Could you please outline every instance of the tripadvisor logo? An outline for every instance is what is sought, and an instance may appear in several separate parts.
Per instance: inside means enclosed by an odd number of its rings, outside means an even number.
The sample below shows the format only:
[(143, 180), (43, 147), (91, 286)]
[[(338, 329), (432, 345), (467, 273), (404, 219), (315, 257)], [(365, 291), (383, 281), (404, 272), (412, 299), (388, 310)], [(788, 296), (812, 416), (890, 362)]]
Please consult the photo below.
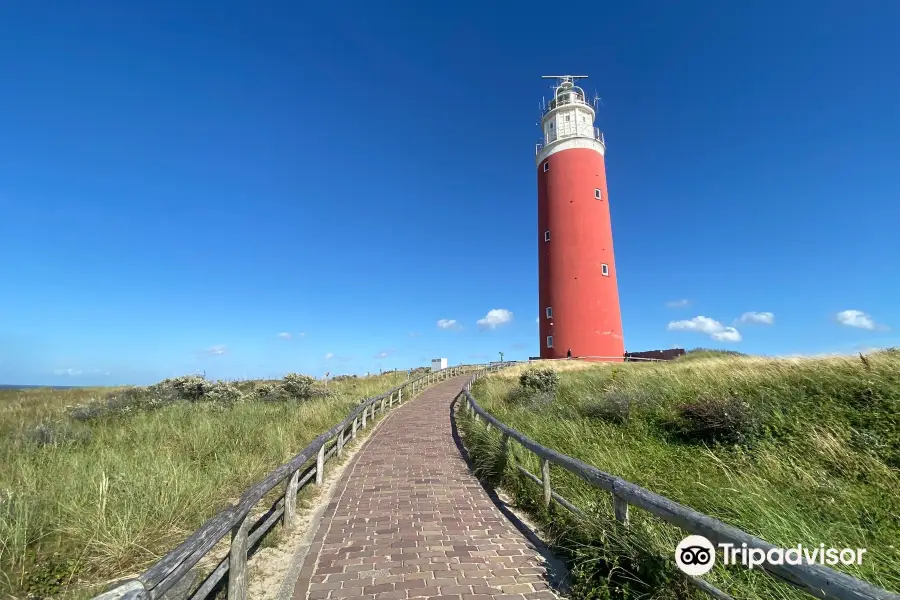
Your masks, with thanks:
[[(790, 548), (779, 548), (775, 547), (767, 549), (752, 547), (743, 542), (739, 547), (732, 543), (719, 543), (718, 547), (722, 554), (722, 564), (740, 564), (750, 569), (766, 565), (799, 565), (803, 564), (834, 565), (861, 565), (863, 555), (867, 550), (862, 548), (826, 548), (823, 543), (816, 547), (805, 547), (801, 544)], [(691, 535), (683, 539), (676, 548), (675, 553), (676, 563), (680, 570), (689, 575), (696, 576), (708, 573), (714, 566), (716, 559), (716, 547), (705, 536)]]
[(676, 563), (680, 570), (691, 576), (697, 576), (702, 575), (708, 572), (713, 568), (715, 561), (715, 548), (711, 542), (705, 537), (696, 535), (690, 535), (683, 539), (676, 548), (675, 555)]

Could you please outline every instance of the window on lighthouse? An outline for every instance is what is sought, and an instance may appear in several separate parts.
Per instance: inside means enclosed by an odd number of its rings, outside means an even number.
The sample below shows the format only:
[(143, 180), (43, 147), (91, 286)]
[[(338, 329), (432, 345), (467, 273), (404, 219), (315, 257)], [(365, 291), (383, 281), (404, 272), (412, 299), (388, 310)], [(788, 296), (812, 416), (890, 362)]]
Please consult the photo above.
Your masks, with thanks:
[(609, 269), (608, 264), (602, 264), (601, 267), (601, 272), (603, 276), (609, 276)]
[(544, 240), (545, 242), (549, 242), (550, 240), (550, 232), (548, 229), (544, 234)]
[(602, 193), (600, 189), (595, 189), (595, 199), (600, 200), (602, 200)]
[(549, 162), (544, 162), (543, 165), (543, 171), (545, 172), (549, 171)]
[(546, 341), (547, 348), (552, 348), (553, 346), (553, 336), (547, 336)]
[(547, 320), (552, 318), (552, 307), (547, 307), (545, 311)]

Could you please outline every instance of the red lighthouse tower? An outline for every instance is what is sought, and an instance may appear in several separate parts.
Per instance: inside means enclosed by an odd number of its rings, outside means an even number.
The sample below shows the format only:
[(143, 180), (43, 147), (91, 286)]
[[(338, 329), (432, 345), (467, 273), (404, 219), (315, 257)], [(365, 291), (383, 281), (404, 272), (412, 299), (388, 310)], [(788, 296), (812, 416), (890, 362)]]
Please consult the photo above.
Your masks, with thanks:
[(536, 146), (538, 194), (538, 222), (540, 333), (540, 358), (564, 358), (570, 350), (573, 357), (590, 357), (596, 360), (619, 361), (624, 360), (624, 347), (604, 160), (606, 147), (602, 133), (594, 126), (595, 110), (575, 81), (587, 76), (544, 76), (556, 80), (553, 99), (543, 107), (541, 123), (544, 141)]

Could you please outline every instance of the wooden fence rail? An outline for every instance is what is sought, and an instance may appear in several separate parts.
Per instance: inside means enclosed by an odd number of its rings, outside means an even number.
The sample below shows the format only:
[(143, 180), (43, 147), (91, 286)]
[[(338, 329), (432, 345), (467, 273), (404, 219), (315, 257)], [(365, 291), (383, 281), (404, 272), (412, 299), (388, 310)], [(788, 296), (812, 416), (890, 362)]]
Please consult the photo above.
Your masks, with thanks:
[[(638, 507), (689, 533), (704, 536), (714, 544), (730, 543), (740, 548), (745, 542), (748, 548), (758, 548), (767, 552), (776, 547), (761, 539), (627, 481), (601, 471), (595, 467), (543, 446), (501, 422), (481, 407), (472, 396), (470, 383), (457, 396), (465, 400), (465, 410), (474, 420), (484, 419), (488, 428), (495, 427), (501, 432), (503, 448), (507, 448), (511, 438), (541, 459), (541, 476), (534, 475), (518, 464), (518, 469), (530, 480), (543, 487), (545, 505), (549, 507), (553, 500), (576, 515), (583, 515), (582, 511), (552, 490), (550, 464), (556, 465), (579, 477), (592, 486), (610, 492), (615, 518), (627, 526), (629, 518), (629, 506)], [(821, 565), (777, 565), (764, 563), (761, 567), (767, 574), (796, 587), (814, 597), (839, 600), (900, 600), (900, 595), (882, 589), (863, 581)], [(730, 596), (700, 578), (688, 577), (690, 581), (714, 597), (731, 600)]]
[[(171, 590), (170, 597), (185, 598), (195, 582), (188, 574), (229, 532), (231, 537), (229, 553), (190, 595), (190, 600), (203, 600), (226, 584), (228, 600), (245, 600), (247, 589), (247, 563), (265, 534), (280, 520), (287, 531), (296, 526), (296, 501), (298, 492), (311, 483), (321, 486), (324, 482), (325, 464), (336, 455), (340, 456), (348, 439), (356, 438), (359, 429), (366, 429), (379, 413), (384, 414), (434, 383), (464, 373), (496, 369), (477, 365), (463, 365), (432, 372), (404, 383), (378, 396), (364, 400), (342, 421), (318, 437), (289, 461), (273, 470), (268, 476), (244, 492), (237, 502), (212, 517), (183, 542), (136, 578), (117, 583), (112, 589), (97, 596), (92, 600), (158, 600)], [(281, 484), (284, 490), (264, 514), (252, 521), (251, 512), (266, 495)]]

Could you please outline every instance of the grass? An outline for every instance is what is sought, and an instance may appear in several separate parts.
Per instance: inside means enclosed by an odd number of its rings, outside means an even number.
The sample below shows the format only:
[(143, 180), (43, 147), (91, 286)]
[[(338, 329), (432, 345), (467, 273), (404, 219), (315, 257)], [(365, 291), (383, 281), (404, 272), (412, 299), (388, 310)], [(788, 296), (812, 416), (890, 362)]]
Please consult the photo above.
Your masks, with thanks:
[(407, 379), (405, 372), (363, 378), (347, 378), (329, 383), (326, 393), (320, 384), (299, 376), (275, 382), (198, 383), (197, 378), (182, 378), (147, 388), (0, 390), (0, 596), (36, 598), (85, 595), (84, 588), (143, 571), (256, 481), (295, 454), (319, 434), (340, 421), (359, 400), (379, 394)]
[[(900, 351), (885, 351), (854, 358), (774, 359), (722, 355), (706, 350), (665, 363), (569, 366), (564, 362), (557, 378), (544, 377), (550, 390), (525, 389), (518, 383), (522, 368), (506, 370), (478, 381), (473, 392), (481, 405), (499, 419), (537, 441), (783, 547), (820, 545), (868, 549), (862, 566), (834, 567), (890, 591), (900, 590)], [(547, 512), (540, 504), (540, 489), (513, 470), (511, 457), (534, 473), (541, 472), (536, 457), (511, 443), (513, 457), (502, 454), (498, 434), (464, 418), (461, 428), (480, 474), (509, 493), (544, 529), (553, 544), (572, 562), (575, 598), (707, 598), (686, 583), (674, 564), (674, 548), (685, 533), (634, 507), (631, 526), (625, 529), (613, 520), (610, 497), (557, 467), (552, 470), (553, 489), (589, 513), (586, 521), (572, 519), (559, 507)], [(809, 597), (756, 571), (719, 564), (704, 578), (738, 599), (804, 598)]]

